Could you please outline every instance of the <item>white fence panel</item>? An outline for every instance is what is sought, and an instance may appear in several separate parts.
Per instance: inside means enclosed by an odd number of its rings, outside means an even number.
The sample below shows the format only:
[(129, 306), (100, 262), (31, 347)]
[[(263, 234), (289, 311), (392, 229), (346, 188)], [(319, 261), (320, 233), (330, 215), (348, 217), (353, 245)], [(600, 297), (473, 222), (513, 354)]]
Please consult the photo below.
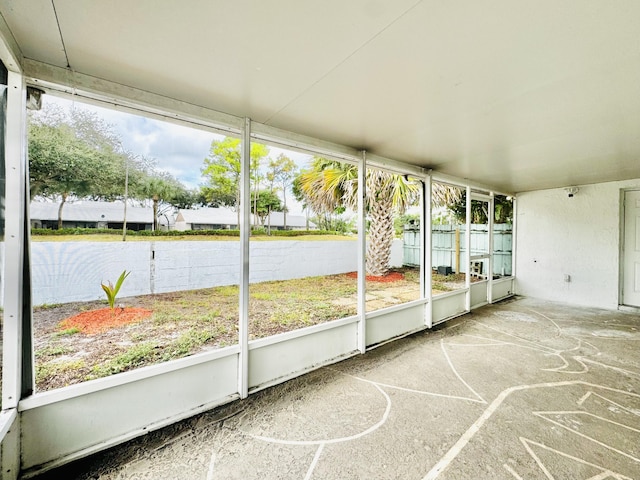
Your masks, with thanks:
[[(455, 272), (456, 266), (456, 230), (459, 230), (460, 242), (460, 273), (466, 273), (467, 257), (465, 237), (466, 225), (432, 225), (432, 263), (433, 267), (446, 266), (451, 267)], [(493, 266), (494, 274), (505, 275), (512, 275), (512, 224), (496, 224), (494, 228), (493, 249), (494, 261)], [(488, 254), (488, 225), (471, 224), (471, 255)]]

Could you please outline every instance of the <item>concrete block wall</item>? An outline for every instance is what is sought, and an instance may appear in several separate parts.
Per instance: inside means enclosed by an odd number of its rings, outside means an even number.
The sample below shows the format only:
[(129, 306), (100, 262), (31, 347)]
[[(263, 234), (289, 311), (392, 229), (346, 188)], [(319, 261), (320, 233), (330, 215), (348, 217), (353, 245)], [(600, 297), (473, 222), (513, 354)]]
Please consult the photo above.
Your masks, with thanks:
[[(238, 241), (170, 241), (150, 242), (33, 242), (31, 246), (33, 305), (53, 304), (104, 299), (105, 295), (100, 286), (101, 282), (115, 282), (123, 270), (131, 271), (120, 293), (121, 297), (239, 284), (240, 278), (240, 248)], [(357, 241), (306, 241), (282, 240), (284, 241), (250, 242), (250, 283), (344, 273), (357, 270)], [(403, 266), (402, 240), (396, 239), (392, 246), (391, 265), (395, 267)], [(0, 306), (3, 306), (5, 244), (0, 241)]]
[(115, 282), (124, 269), (131, 272), (121, 291), (121, 296), (135, 296), (149, 293), (150, 275), (149, 263), (151, 254), (149, 242), (33, 242), (31, 246), (33, 305), (66, 303), (76, 301), (86, 301), (106, 298), (101, 286), (102, 282)]
[[(240, 247), (237, 241), (168, 241), (162, 242), (32, 242), (32, 285), (34, 305), (65, 303), (106, 298), (99, 284), (108, 281), (115, 282), (123, 270), (131, 271), (120, 293), (121, 297), (239, 284), (240, 278)], [(357, 270), (357, 241), (293, 241), (250, 242), (250, 282), (258, 282), (344, 273)], [(402, 264), (402, 246), (394, 244), (392, 259), (396, 267)]]
[(150, 242), (151, 253), (153, 260), (147, 267), (151, 272), (151, 284), (148, 288), (149, 293), (164, 293), (168, 292), (239, 284), (240, 278), (240, 251), (239, 242), (235, 241), (169, 241), (165, 242)]
[[(563, 188), (522, 193), (517, 196), (516, 293), (528, 296), (573, 304), (606, 308), (617, 308), (619, 301), (620, 247), (621, 220), (620, 215), (622, 189), (640, 188), (640, 179), (630, 181), (610, 182), (579, 186), (579, 191), (570, 199)], [(570, 282), (565, 281), (565, 275), (570, 275)]]

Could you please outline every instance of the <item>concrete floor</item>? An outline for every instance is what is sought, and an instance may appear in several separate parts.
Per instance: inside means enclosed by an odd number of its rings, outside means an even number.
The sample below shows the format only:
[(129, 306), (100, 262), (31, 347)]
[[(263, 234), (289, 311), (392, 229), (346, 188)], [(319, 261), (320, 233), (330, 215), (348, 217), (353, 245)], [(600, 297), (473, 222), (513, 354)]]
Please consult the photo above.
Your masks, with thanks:
[(484, 307), (430, 331), (388, 344), (363, 355), (325, 368), (138, 439), (121, 446), (38, 477), (42, 479), (296, 479), (563, 479), (640, 479), (640, 315), (574, 307), (527, 299), (515, 299)]

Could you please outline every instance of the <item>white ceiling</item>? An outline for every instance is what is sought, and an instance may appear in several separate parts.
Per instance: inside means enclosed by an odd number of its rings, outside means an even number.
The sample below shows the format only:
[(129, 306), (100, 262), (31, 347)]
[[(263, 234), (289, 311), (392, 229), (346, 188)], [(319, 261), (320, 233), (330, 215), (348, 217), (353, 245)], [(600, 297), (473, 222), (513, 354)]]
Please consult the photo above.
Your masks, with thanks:
[(24, 58), (41, 62), (239, 116), (248, 116), (259, 122), (341, 144), (513, 192), (640, 177), (640, 0), (325, 0), (135, 0), (86, 1), (68, 0), (0, 0), (0, 11)]

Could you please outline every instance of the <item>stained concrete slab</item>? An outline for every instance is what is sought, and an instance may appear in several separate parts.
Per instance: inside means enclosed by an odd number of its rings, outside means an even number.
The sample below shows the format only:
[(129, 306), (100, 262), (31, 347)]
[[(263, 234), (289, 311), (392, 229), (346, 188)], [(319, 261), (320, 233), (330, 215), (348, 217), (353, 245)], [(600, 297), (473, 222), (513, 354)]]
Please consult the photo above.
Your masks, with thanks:
[(640, 479), (640, 316), (630, 313), (583, 308), (519, 298), (484, 307), (437, 328), (376, 348), (367, 354), (327, 367), (220, 408), (192, 418), (81, 461), (42, 475), (38, 479), (257, 479), (458, 479), (580, 479)]

